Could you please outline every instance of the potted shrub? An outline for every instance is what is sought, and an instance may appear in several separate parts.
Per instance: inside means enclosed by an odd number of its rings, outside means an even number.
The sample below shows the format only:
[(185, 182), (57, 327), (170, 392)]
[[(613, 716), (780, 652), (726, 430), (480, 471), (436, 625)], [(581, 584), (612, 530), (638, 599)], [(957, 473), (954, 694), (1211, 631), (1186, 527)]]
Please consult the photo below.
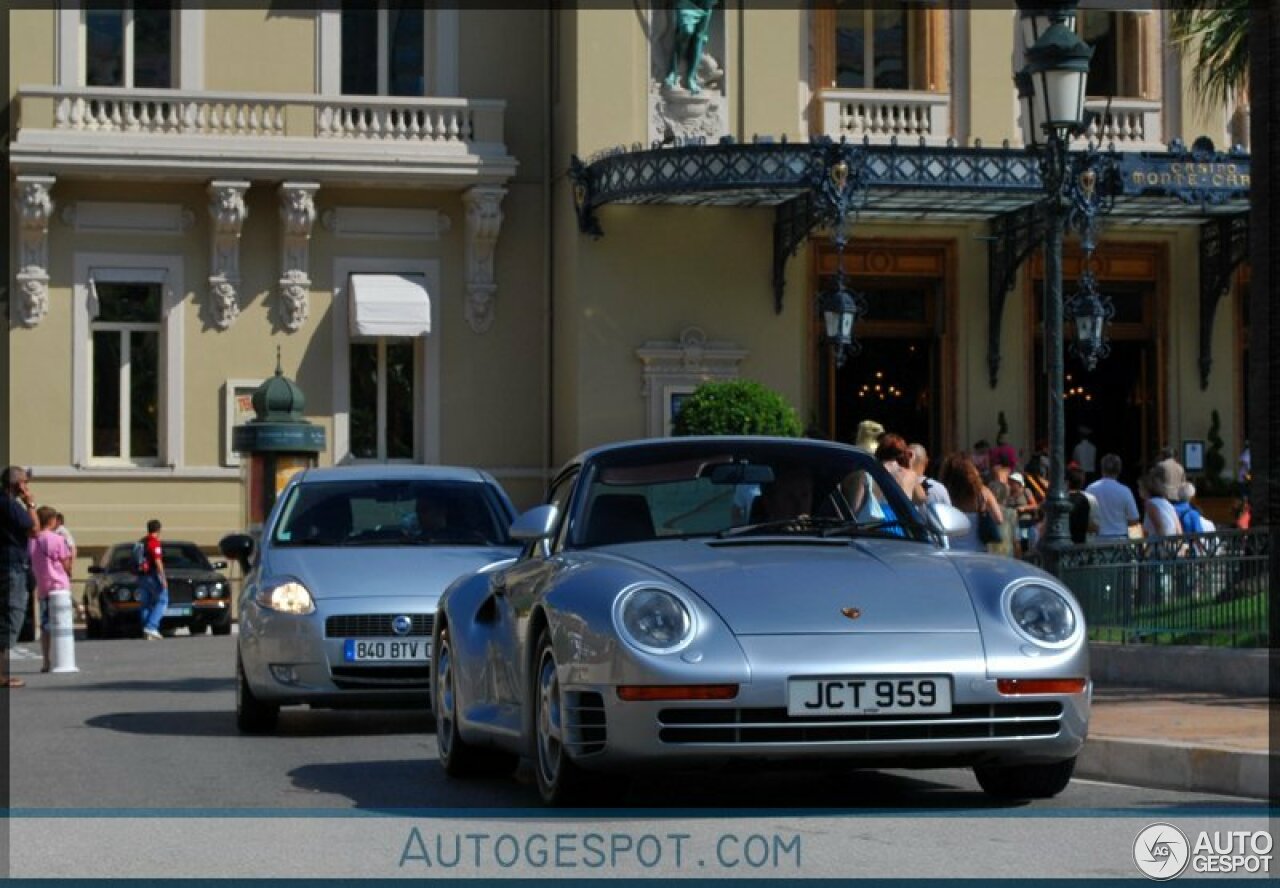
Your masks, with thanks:
[(673, 423), (673, 433), (677, 436), (708, 435), (768, 435), (790, 437), (801, 437), (803, 429), (795, 410), (776, 392), (752, 380), (710, 381), (701, 385), (684, 401)]

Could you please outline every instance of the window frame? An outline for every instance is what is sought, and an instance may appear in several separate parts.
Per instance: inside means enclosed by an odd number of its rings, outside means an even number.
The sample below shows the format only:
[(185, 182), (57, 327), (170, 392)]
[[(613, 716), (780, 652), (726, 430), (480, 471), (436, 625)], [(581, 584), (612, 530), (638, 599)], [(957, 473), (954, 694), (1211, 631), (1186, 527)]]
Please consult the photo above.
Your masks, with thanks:
[[(174, 3), (171, 8), (173, 28), (171, 35), (171, 88), (186, 90), (203, 89), (204, 49), (203, 45), (205, 9)], [(85, 13), (84, 4), (79, 0), (62, 0), (58, 4), (55, 54), (57, 82), (60, 86), (86, 88), (87, 71)], [(128, 79), (132, 80), (132, 65), (128, 65)], [(125, 41), (131, 54), (132, 41)]]
[(442, 328), (440, 260), (424, 259), (337, 256), (333, 262), (333, 355), (332, 368), (333, 456), (335, 463), (375, 463), (379, 461), (353, 458), (350, 445), (350, 347), (353, 342), (368, 341), (373, 338), (353, 336), (350, 329), (350, 292), (349, 279), (352, 274), (417, 274), (423, 276), (430, 301), (431, 322), (430, 333), (415, 338), (415, 426), (414, 463), (439, 464), (441, 451), (440, 409), (442, 386), (440, 375), (441, 363), (437, 337)]
[[(119, 9), (123, 17), (123, 57), (122, 61), (123, 83), (118, 88), (134, 89), (135, 70), (135, 3), (130, 0), (122, 0)], [(180, 77), (179, 51), (180, 45), (180, 9), (170, 5), (169, 88), (174, 88)], [(91, 86), (87, 83), (88, 71), (88, 39), (87, 16), (90, 10), (82, 4), (79, 19), (79, 85), (88, 88), (110, 88), (103, 86)]]
[[(948, 8), (939, 8), (927, 2), (903, 0), (899, 5), (907, 15), (907, 41), (906, 66), (908, 86), (907, 90), (891, 90), (878, 87), (837, 87), (837, 8), (831, 4), (822, 4), (810, 12), (810, 35), (813, 57), (811, 70), (817, 93), (834, 89), (873, 92), (910, 92), (946, 95), (951, 91), (951, 40)], [(874, 39), (863, 48), (874, 62)], [(869, 16), (874, 12), (874, 7), (853, 8)], [(868, 20), (864, 18), (864, 29)]]
[[(424, 3), (424, 97), (457, 97), (459, 93), (459, 52), (460, 10), (456, 7), (435, 7)], [(331, 4), (317, 11), (317, 44), (315, 82), (319, 95), (344, 96), (341, 85), (342, 35), (342, 10), (338, 4)], [(379, 13), (386, 11), (386, 0), (379, 0)], [(398, 97), (409, 101), (415, 97)], [(385, 95), (385, 88), (378, 94)]]
[[(376, 372), (375, 417), (375, 457), (349, 457), (352, 464), (370, 464), (411, 465), (415, 463), (421, 450), (420, 439), (423, 426), (421, 416), (422, 402), (416, 391), (423, 378), (421, 367), (424, 357), (420, 341), (425, 337), (351, 337), (348, 346), (348, 362), (351, 347), (358, 345), (375, 345)], [(415, 397), (412, 405), (414, 434), (413, 455), (409, 457), (388, 457), (388, 417), (387, 413), (388, 395), (387, 374), (388, 370), (387, 353), (389, 343), (409, 340), (413, 348), (413, 365), (412, 377), (415, 384)], [(347, 413), (348, 421), (348, 442), (350, 439), (350, 408)]]
[[(181, 255), (139, 254), (77, 253), (74, 258), (72, 376), (72, 464), (78, 468), (142, 468), (164, 466), (179, 468), (184, 465), (183, 398), (185, 380), (183, 332), (185, 290)], [(93, 351), (92, 337), (95, 330), (127, 327), (152, 328), (151, 324), (128, 322), (104, 322), (97, 326), (96, 282), (158, 284), (161, 288), (161, 318), (156, 326), (159, 334), (158, 456), (135, 459), (127, 456), (127, 432), (122, 428), (120, 457), (95, 457), (92, 438)], [(121, 398), (127, 397), (127, 390), (122, 390)]]

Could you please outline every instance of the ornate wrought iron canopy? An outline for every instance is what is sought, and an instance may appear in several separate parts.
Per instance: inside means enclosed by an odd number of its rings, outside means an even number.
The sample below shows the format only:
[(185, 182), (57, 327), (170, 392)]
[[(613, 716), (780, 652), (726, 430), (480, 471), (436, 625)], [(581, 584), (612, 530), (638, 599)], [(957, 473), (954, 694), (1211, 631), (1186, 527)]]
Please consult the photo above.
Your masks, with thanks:
[[(1000, 327), (1005, 301), (1022, 263), (1043, 240), (1044, 226), (1037, 206), (1044, 192), (1037, 160), (1024, 150), (1008, 147), (851, 144), (822, 139), (807, 143), (759, 139), (747, 145), (727, 137), (714, 144), (700, 143), (606, 151), (585, 162), (573, 156), (569, 172), (580, 231), (600, 238), (604, 233), (598, 211), (610, 204), (651, 204), (774, 208), (773, 291), (776, 312), (782, 309), (786, 262), (812, 234), (835, 216), (820, 187), (836, 163), (846, 163), (860, 191), (856, 196), (859, 219), (910, 219), (987, 218), (991, 227), (989, 282), (989, 382), (996, 385), (1000, 360)], [(1175, 140), (1166, 152), (1096, 152), (1111, 157), (1117, 174), (1098, 184), (1102, 197), (1115, 203), (1108, 215), (1109, 224), (1198, 224), (1221, 215), (1236, 217), (1247, 207), (1251, 159), (1241, 151), (1219, 152), (1203, 137), (1189, 149)]]

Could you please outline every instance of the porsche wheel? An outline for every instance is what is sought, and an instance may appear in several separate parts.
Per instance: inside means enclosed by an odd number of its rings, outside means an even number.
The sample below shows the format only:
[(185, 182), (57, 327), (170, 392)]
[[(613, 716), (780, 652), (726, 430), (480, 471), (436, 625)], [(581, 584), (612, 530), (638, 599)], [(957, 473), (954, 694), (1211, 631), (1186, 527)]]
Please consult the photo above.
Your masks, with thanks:
[(274, 732), (278, 721), (279, 707), (265, 703), (254, 695), (248, 683), (240, 657), (237, 655), (236, 670), (237, 674), (236, 691), (236, 713), (237, 727), (244, 734), (265, 734)]
[[(538, 640), (532, 691), (533, 712), (532, 753), (530, 757), (533, 763), (538, 788), (543, 801), (551, 805), (569, 805), (586, 801), (588, 783), (586, 773), (574, 762), (565, 749), (565, 706), (549, 631), (543, 628)], [(601, 784), (598, 780), (594, 789), (599, 789)]]
[(1064, 761), (1047, 764), (1013, 765), (1009, 766), (978, 766), (974, 768), (976, 778), (984, 791), (995, 798), (1011, 800), (1052, 798), (1063, 791), (1070, 782), (1076, 761), (1074, 757)]
[(453, 652), (448, 632), (446, 628), (441, 633), (440, 644), (434, 659), (435, 683), (434, 711), (438, 757), (442, 767), (450, 777), (460, 777), (508, 772), (515, 767), (515, 757), (499, 750), (489, 749), (469, 744), (460, 737), (457, 716), (457, 675)]

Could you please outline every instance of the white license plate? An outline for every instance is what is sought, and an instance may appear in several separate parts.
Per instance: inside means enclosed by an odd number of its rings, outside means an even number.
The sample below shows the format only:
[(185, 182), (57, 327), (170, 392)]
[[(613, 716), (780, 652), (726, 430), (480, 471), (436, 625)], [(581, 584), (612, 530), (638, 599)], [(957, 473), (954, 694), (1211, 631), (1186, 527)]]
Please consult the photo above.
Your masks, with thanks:
[(344, 661), (349, 662), (381, 661), (386, 662), (426, 662), (429, 658), (429, 641), (425, 639), (408, 640), (404, 639), (345, 639), (344, 644)]
[(788, 715), (803, 716), (913, 714), (946, 714), (952, 712), (951, 681), (948, 676), (846, 676), (846, 677), (790, 679), (788, 685)]
[(164, 617), (184, 617), (191, 616), (193, 610), (188, 606), (175, 606), (171, 607), (167, 607), (164, 612)]

